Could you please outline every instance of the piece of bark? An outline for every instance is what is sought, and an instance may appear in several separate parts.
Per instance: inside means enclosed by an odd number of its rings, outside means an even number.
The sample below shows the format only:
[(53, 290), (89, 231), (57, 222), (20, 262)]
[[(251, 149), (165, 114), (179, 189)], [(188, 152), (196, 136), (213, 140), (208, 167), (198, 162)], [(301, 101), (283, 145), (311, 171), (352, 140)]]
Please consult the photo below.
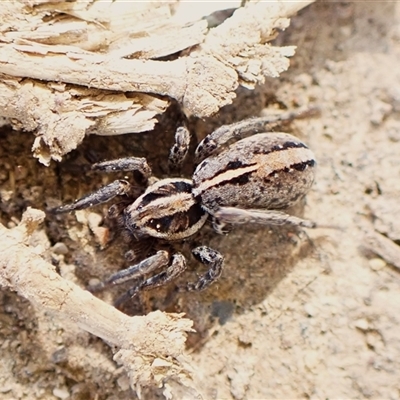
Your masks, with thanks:
[[(288, 26), (290, 16), (313, 1), (296, 2), (252, 2), (237, 10), (219, 26), (208, 30), (206, 20), (185, 24), (177, 22), (173, 17), (173, 9), (177, 3), (97, 2), (54, 2), (36, 1), (28, 4), (21, 2), (5, 2), (0, 12), (0, 19), (4, 22), (0, 28), (0, 96), (5, 106), (3, 112), (0, 106), (0, 115), (10, 118), (14, 126), (27, 130), (35, 130), (38, 137), (34, 146), (35, 156), (46, 165), (53, 159), (58, 160), (78, 145), (86, 133), (113, 134), (150, 130), (155, 123), (154, 116), (165, 111), (169, 98), (177, 99), (187, 114), (203, 118), (215, 114), (222, 106), (232, 103), (238, 84), (252, 89), (268, 77), (276, 77), (289, 66), (288, 58), (294, 54), (294, 46), (275, 47), (267, 43)], [(97, 96), (116, 96), (116, 104), (123, 108), (109, 110), (110, 102), (106, 100), (103, 110), (100, 103), (96, 104), (99, 116), (88, 116), (84, 105), (88, 102), (91, 108)], [(80, 102), (74, 98), (73, 92), (80, 92), (83, 86), (92, 90)], [(72, 107), (66, 109), (53, 106), (66, 98), (70, 100)], [(42, 86), (33, 95), (25, 85), (32, 87)], [(32, 103), (43, 105), (39, 116)], [(173, 56), (170, 61), (165, 61), (158, 58)], [(66, 140), (62, 135), (67, 133), (71, 136)], [(141, 92), (140, 96), (126, 93)], [(53, 85), (64, 85), (61, 90)], [(164, 100), (159, 100), (159, 95), (165, 96)], [(46, 84), (37, 81), (51, 82)]]
[[(31, 302), (38, 309), (51, 313), (54, 317), (74, 323), (83, 329), (103, 339), (110, 344), (117, 347), (115, 359), (123, 365), (130, 377), (131, 385), (135, 391), (146, 385), (158, 384), (167, 377), (178, 381), (182, 378), (186, 386), (191, 381), (188, 359), (183, 357), (186, 333), (192, 330), (192, 322), (181, 315), (163, 313), (159, 311), (143, 316), (129, 317), (56, 273), (55, 268), (40, 256), (41, 248), (28, 245), (30, 237), (44, 218), (44, 212), (29, 208), (24, 214), (21, 222), (16, 228), (7, 229), (0, 223), (0, 285), (16, 291)], [(160, 369), (160, 360), (166, 360), (165, 364)], [(132, 360), (136, 361), (133, 365)]]
[(131, 96), (121, 92), (102, 91), (97, 89), (92, 89), (60, 83), (50, 82), (46, 84), (42, 82), (28, 79), (22, 79), (16, 80), (0, 76), (0, 107), (3, 116), (12, 119), (14, 129), (21, 130), (36, 131), (36, 137), (33, 147), (34, 154), (42, 164), (48, 165), (52, 159), (60, 161), (63, 155), (76, 148), (87, 134), (112, 135), (152, 130), (157, 121), (155, 117), (166, 109), (168, 101), (141, 93), (137, 93)]

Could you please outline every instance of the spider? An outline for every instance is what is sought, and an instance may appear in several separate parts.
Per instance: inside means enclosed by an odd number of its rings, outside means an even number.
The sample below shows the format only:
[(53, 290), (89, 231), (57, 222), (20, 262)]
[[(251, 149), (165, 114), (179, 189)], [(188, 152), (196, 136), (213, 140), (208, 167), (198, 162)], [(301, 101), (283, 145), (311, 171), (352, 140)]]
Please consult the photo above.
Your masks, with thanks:
[[(222, 233), (225, 225), (246, 224), (278, 225), (287, 224), (315, 229), (315, 223), (279, 211), (291, 206), (308, 193), (314, 179), (315, 159), (311, 150), (297, 138), (289, 134), (280, 132), (269, 132), (274, 126), (302, 115), (304, 111), (298, 110), (294, 112), (289, 111), (277, 116), (253, 118), (220, 127), (202, 140), (195, 151), (195, 159), (198, 164), (191, 179), (177, 178), (158, 179), (152, 176), (151, 169), (145, 158), (129, 157), (97, 163), (92, 166), (93, 170), (108, 172), (122, 171), (127, 172), (139, 171), (148, 187), (141, 195), (132, 195), (135, 191), (128, 181), (119, 179), (71, 203), (52, 210), (59, 213), (83, 209), (107, 202), (118, 196), (124, 196), (126, 201), (121, 211), (116, 204), (109, 209), (111, 214), (119, 213), (121, 222), (137, 242), (150, 238), (168, 242), (184, 240), (196, 234), (203, 226), (208, 218), (212, 219), (215, 232)], [(91, 290), (95, 291), (131, 280), (140, 281), (124, 295), (123, 299), (135, 297), (140, 291), (153, 289), (171, 282), (186, 270), (186, 258), (178, 252), (171, 255), (162, 249), (125, 269), (118, 271)], [(208, 268), (207, 272), (199, 277), (197, 281), (186, 284), (186, 291), (200, 291), (206, 289), (220, 277), (223, 269), (224, 257), (217, 251), (207, 246), (199, 246), (192, 250), (193, 256)], [(184, 126), (176, 130), (174, 143), (169, 156), (170, 169), (180, 166), (188, 153), (190, 133)], [(234, 143), (226, 145), (232, 139), (240, 139)]]

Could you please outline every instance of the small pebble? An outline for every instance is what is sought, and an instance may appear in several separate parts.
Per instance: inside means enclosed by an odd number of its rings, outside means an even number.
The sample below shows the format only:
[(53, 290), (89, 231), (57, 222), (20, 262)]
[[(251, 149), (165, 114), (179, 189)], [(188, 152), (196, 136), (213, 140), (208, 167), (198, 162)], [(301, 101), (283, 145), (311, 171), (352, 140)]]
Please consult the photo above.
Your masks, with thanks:
[(90, 229), (92, 229), (99, 226), (103, 219), (103, 217), (99, 214), (93, 212), (89, 212), (87, 215), (87, 218)]
[(96, 278), (91, 278), (88, 282), (88, 286), (91, 287), (97, 286), (101, 281), (100, 279)]
[(7, 385), (0, 386), (0, 393), (6, 393), (12, 390), (13, 386), (10, 384), (5, 384)]
[(57, 242), (52, 248), (52, 250), (55, 254), (64, 255), (68, 253), (68, 248), (65, 244), (61, 242)]
[(121, 391), (125, 391), (129, 390), (130, 386), (129, 380), (127, 375), (122, 375), (117, 379), (117, 383)]
[(310, 370), (311, 370), (315, 369), (320, 362), (320, 357), (318, 353), (316, 351), (310, 350), (305, 354), (304, 361), (306, 367)]
[(368, 321), (364, 318), (362, 318), (355, 321), (354, 326), (359, 329), (364, 331), (369, 329), (369, 325)]
[(51, 356), (51, 361), (56, 364), (62, 363), (67, 361), (68, 359), (68, 353), (66, 348), (64, 347), (63, 347), (53, 352), (53, 354)]
[(53, 391), (53, 395), (58, 398), (62, 399), (66, 399), (70, 397), (70, 394), (66, 387), (63, 387), (59, 388), (54, 388)]
[(315, 306), (309, 303), (306, 303), (304, 306), (304, 310), (308, 316), (313, 317), (317, 314), (318, 311)]
[(370, 260), (369, 261), (369, 265), (372, 270), (377, 271), (382, 269), (386, 266), (386, 262), (383, 259), (379, 258), (374, 258)]

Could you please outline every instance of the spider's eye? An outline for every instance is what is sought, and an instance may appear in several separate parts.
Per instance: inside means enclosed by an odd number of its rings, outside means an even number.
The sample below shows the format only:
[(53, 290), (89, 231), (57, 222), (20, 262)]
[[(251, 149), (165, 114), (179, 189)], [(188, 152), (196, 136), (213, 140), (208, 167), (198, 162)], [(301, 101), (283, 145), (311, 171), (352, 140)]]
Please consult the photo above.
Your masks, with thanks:
[(161, 225), (158, 221), (158, 223), (156, 223), (155, 219), (150, 219), (149, 221), (149, 225), (158, 232), (162, 231), (161, 230)]

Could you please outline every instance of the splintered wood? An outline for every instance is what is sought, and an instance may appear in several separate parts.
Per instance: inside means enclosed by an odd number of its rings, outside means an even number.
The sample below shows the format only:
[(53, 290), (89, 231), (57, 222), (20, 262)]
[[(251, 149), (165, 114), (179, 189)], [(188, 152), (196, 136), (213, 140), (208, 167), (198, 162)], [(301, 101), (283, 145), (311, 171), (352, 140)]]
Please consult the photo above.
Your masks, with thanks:
[[(178, 314), (169, 314), (157, 311), (144, 316), (129, 317), (71, 282), (63, 278), (55, 271), (55, 267), (44, 260), (41, 256), (44, 250), (40, 244), (35, 246), (31, 238), (46, 215), (42, 211), (28, 208), (18, 226), (12, 229), (7, 229), (0, 223), (0, 251), (2, 255), (0, 262), (0, 287), (14, 290), (30, 301), (38, 312), (44, 312), (70, 324), (75, 323), (81, 328), (103, 339), (115, 348), (115, 360), (124, 367), (130, 378), (131, 386), (138, 391), (143, 386), (158, 384), (166, 377), (176, 378), (183, 383), (190, 380), (190, 369), (183, 355), (187, 332), (192, 331), (192, 321)], [(163, 361), (162, 369), (159, 361)]]
[(289, 57), (294, 54), (294, 46), (274, 47), (267, 43), (276, 36), (277, 30), (285, 29), (289, 24), (288, 18), (313, 1), (297, 3), (280, 1), (250, 3), (234, 12), (232, 16), (214, 28), (209, 28), (206, 19), (188, 23), (177, 20), (174, 16), (180, 2), (126, 2), (122, 1), (62, 2), (26, 1), (3, 2), (0, 12), (0, 117), (7, 117), (14, 128), (35, 132), (36, 138), (33, 148), (34, 155), (44, 164), (48, 165), (52, 159), (61, 160), (62, 156), (77, 147), (86, 134), (112, 135), (151, 130), (157, 121), (155, 117), (165, 111), (171, 98), (177, 100), (188, 115), (206, 117), (215, 113), (223, 106), (232, 103), (238, 85), (253, 88), (267, 77), (276, 77), (289, 66)]

